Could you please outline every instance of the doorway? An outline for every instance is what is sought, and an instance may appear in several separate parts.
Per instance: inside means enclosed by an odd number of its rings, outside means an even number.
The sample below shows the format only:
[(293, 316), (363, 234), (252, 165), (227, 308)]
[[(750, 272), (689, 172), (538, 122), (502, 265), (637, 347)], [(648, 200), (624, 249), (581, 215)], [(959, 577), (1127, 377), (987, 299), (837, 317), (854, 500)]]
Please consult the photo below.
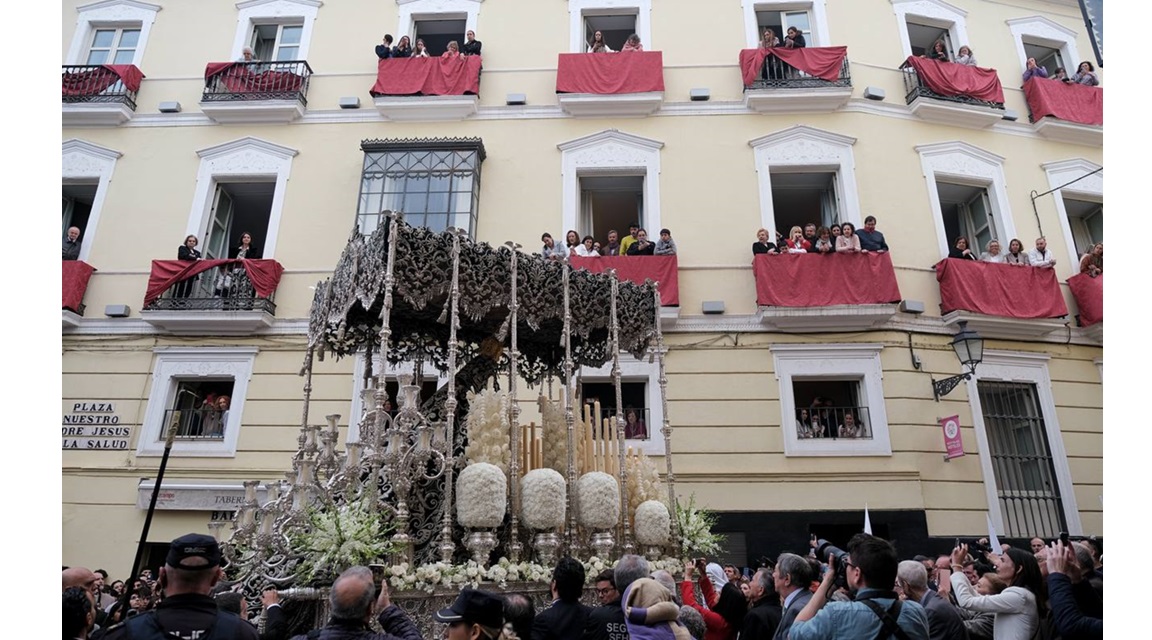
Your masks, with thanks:
[(94, 183), (89, 184), (65, 184), (62, 188), (62, 239), (67, 237), (67, 230), (74, 226), (81, 230), (81, 242), (86, 234), (92, 208), (95, 198), (98, 185)]
[(414, 45), (417, 38), (422, 39), (430, 56), (436, 57), (447, 51), (447, 46), (450, 41), (456, 41), (458, 45), (463, 45), (466, 29), (466, 18), (462, 17), (457, 19), (439, 19), (419, 20), (415, 21), (415, 32), (412, 40)]
[[(581, 236), (590, 235), (606, 246), (609, 231), (616, 230), (620, 239), (627, 235), (630, 225), (637, 224), (642, 227), (645, 225), (643, 193), (645, 176), (599, 176), (579, 178), (581, 194), (581, 223), (578, 232)], [(650, 236), (654, 233), (649, 229)]]
[(810, 223), (820, 226), (829, 227), (841, 222), (841, 207), (837, 184), (836, 172), (790, 173), (780, 173), (772, 172), (771, 177), (772, 195), (775, 224), (778, 232), (787, 237), (791, 228), (795, 226), (803, 227)]
[(984, 187), (941, 182), (937, 182), (937, 188), (946, 238), (947, 247), (954, 247), (957, 236), (964, 236), (968, 241), (969, 248), (978, 255), (986, 250), (989, 242), (994, 239), (1000, 240), (1000, 236), (993, 222), (993, 214), (987, 191)]
[(276, 182), (257, 182), (243, 183), (218, 183), (203, 242), (203, 258), (208, 259), (226, 259), (232, 257), (240, 243), (241, 235), (248, 232), (251, 236), (256, 255), (247, 257), (265, 258), (262, 252), (266, 240)]

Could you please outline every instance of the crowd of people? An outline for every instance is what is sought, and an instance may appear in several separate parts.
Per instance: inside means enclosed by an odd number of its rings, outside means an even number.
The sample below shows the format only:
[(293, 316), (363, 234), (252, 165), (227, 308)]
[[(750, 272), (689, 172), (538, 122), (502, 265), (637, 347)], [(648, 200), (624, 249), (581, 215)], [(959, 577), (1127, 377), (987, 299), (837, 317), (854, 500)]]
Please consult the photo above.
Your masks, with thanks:
[[(393, 45), (394, 40), (392, 34), (386, 34), (383, 38), (382, 43), (375, 46), (375, 52), (379, 59), (404, 58), (426, 58), (431, 57), (423, 38), (416, 38), (414, 45), (408, 35), (401, 36), (397, 43)], [(475, 38), (475, 32), (467, 29), (463, 45), (455, 40), (448, 42), (446, 49), (439, 57), (446, 59), (458, 58), (462, 56), (481, 55), (482, 43)]]
[[(645, 558), (629, 554), (588, 581), (583, 563), (569, 557), (560, 558), (551, 576), (551, 603), (538, 613), (528, 594), (462, 589), (451, 606), (434, 612), (431, 619), (445, 625), (444, 640), (801, 640), (824, 639), (977, 640), (1102, 639), (1102, 556), (1092, 540), (1070, 542), (1065, 534), (1050, 543), (1034, 537), (1030, 551), (1005, 545), (993, 551), (984, 538), (970, 545), (958, 542), (950, 554), (900, 560), (894, 545), (881, 538), (861, 532), (841, 550), (813, 536), (807, 556), (784, 552), (753, 570), (696, 559), (688, 560), (681, 580), (664, 570), (653, 571)], [(156, 580), (144, 572), (132, 582), (131, 604), (125, 606), (123, 581), (107, 584), (107, 573), (76, 567), (63, 569), (63, 639), (165, 638), (287, 640), (289, 629), (276, 591), (270, 587), (261, 597), (263, 632), (250, 619), (245, 599), (223, 577), (221, 548), (211, 536), (188, 534), (173, 541)], [(359, 565), (344, 570), (329, 589), (330, 618), (321, 628), (293, 636), (291, 640), (425, 640), (409, 614), (392, 602), (387, 581), (375, 585), (371, 569)], [(594, 585), (597, 607), (581, 603), (587, 583)], [(384, 632), (371, 630), (374, 621)]]
[[(601, 30), (596, 30), (593, 35), (592, 40), (588, 41), (586, 53), (616, 53), (608, 45), (605, 41)], [(620, 51), (625, 52), (644, 51), (639, 34), (633, 33), (626, 40)]]
[[(252, 291), (245, 269), (239, 265), (219, 270), (211, 286), (215, 297), (227, 298), (239, 294), (251, 296)], [(238, 244), (229, 250), (228, 259), (260, 259), (262, 255), (259, 249), (254, 245), (252, 234), (246, 231), (241, 234)], [(202, 252), (196, 248), (200, 242), (195, 235), (188, 235), (183, 243), (178, 247), (177, 260), (184, 261), (197, 261), (203, 259)], [(193, 277), (177, 283), (173, 287), (173, 297), (180, 298), (189, 297), (199, 276)]]
[(550, 233), (544, 232), (541, 237), (542, 245), (541, 254), (546, 258), (557, 260), (565, 260), (568, 256), (587, 257), (616, 256), (676, 255), (677, 247), (669, 229), (665, 228), (660, 230), (659, 238), (655, 243), (649, 239), (647, 230), (634, 223), (629, 228), (629, 233), (622, 240), (616, 230), (609, 230), (607, 234), (607, 242), (602, 243), (589, 234), (582, 237), (574, 230), (570, 230), (566, 233), (564, 246), (560, 246)]
[[(967, 237), (957, 236), (948, 254), (949, 258), (987, 262), (1049, 269), (1054, 267), (1057, 260), (1047, 248), (1046, 238), (1042, 237), (1036, 238), (1034, 250), (1024, 251), (1022, 242), (1014, 238), (1009, 242), (1008, 251), (1004, 252), (999, 241), (994, 239), (987, 242), (984, 252), (978, 254), (969, 245)], [(1090, 245), (1082, 255), (1079, 265), (1079, 272), (1095, 277), (1103, 273), (1103, 242)]]
[(837, 407), (831, 398), (816, 396), (807, 408), (798, 409), (796, 421), (797, 437), (801, 439), (819, 439), (823, 438), (840, 439), (849, 439), (870, 438), (871, 434), (861, 416), (857, 412), (861, 409), (856, 407)]
[[(1076, 73), (1069, 77), (1064, 67), (1057, 67), (1051, 78), (1068, 84), (1078, 84), (1088, 86), (1099, 86), (1099, 79), (1095, 72), (1095, 66), (1089, 61), (1084, 61), (1079, 64)], [(1022, 75), (1022, 80), (1026, 82), (1033, 78), (1049, 78), (1048, 71), (1044, 66), (1038, 64), (1035, 58), (1029, 58), (1026, 62), (1026, 68)]]
[(864, 228), (858, 230), (850, 221), (839, 225), (818, 226), (814, 223), (808, 223), (803, 227), (793, 226), (786, 238), (777, 232), (774, 243), (767, 229), (762, 228), (757, 231), (757, 239), (752, 246), (752, 255), (763, 254), (775, 255), (782, 254), (816, 253), (828, 255), (838, 253), (876, 253), (887, 252), (889, 248), (883, 234), (876, 229), (876, 218), (870, 215), (865, 218)]

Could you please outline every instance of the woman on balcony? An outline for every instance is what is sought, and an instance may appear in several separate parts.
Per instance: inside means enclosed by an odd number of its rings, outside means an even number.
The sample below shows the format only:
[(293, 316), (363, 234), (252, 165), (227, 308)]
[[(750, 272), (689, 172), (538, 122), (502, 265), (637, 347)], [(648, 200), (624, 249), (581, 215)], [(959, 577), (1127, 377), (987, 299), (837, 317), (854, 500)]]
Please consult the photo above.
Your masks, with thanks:
[(773, 47), (777, 47), (781, 45), (779, 38), (775, 34), (773, 29), (769, 28), (765, 28), (760, 43), (760, 47), (765, 49)]
[(976, 255), (969, 249), (967, 237), (962, 236), (958, 236), (955, 241), (955, 245), (950, 251), (948, 255), (949, 258), (971, 260), (976, 261), (977, 259)]
[(977, 63), (971, 49), (966, 45), (962, 45), (959, 50), (955, 62), (958, 64), (976, 67)]
[(597, 30), (594, 34), (592, 41), (588, 43), (587, 53), (615, 53), (605, 42), (601, 31)]
[[(198, 244), (198, 238), (194, 235), (189, 235), (178, 249), (178, 260), (185, 261), (196, 261), (202, 258), (201, 252), (195, 248)], [(188, 297), (192, 290), (193, 284), (199, 277), (194, 275), (193, 277), (177, 283), (173, 289), (173, 297), (180, 298), (184, 298)]]
[(638, 34), (631, 34), (620, 51), (624, 52), (634, 51), (641, 52), (644, 50)]
[[(247, 294), (247, 298), (253, 296), (249, 292), (252, 288), (244, 267), (237, 265), (217, 277), (216, 286), (216, 295), (223, 298), (238, 297)], [(250, 233), (242, 232), (240, 239), (240, 244), (231, 250), (230, 259), (260, 259), (261, 255), (258, 249), (252, 245), (252, 237)]]
[(1009, 246), (1009, 251), (1005, 256), (1004, 263), (1017, 266), (1030, 266), (1030, 261), (1026, 252), (1024, 252), (1022, 242), (1017, 239), (1011, 239)]
[(925, 53), (922, 57), (943, 62), (947, 62), (951, 61), (948, 53), (946, 47), (944, 40), (940, 39), (935, 42), (931, 50)]
[(1005, 263), (1005, 256), (1001, 252), (1001, 248), (1000, 243), (996, 240), (990, 240), (987, 245), (986, 251), (982, 253), (979, 259), (984, 262), (1001, 263)]
[(1076, 73), (1071, 77), (1070, 82), (1087, 86), (1099, 86), (1099, 80), (1094, 71), (1094, 67), (1090, 61), (1082, 61), (1079, 66)]
[(599, 252), (594, 248), (595, 244), (595, 241), (593, 237), (589, 235), (584, 237), (581, 244), (576, 247), (575, 255), (582, 257), (599, 257)]
[(441, 56), (441, 58), (446, 59), (452, 59), (460, 57), (459, 44), (455, 41), (450, 41), (448, 44), (447, 49)]
[(862, 252), (859, 238), (856, 234), (854, 225), (850, 222), (846, 222), (841, 225), (841, 234), (836, 240), (836, 253), (858, 253)]
[(397, 45), (393, 49), (391, 56), (393, 58), (407, 58), (411, 57), (413, 53), (409, 37), (405, 35), (401, 37)]
[(789, 238), (787, 241), (787, 252), (797, 254), (806, 253), (812, 248), (812, 244), (804, 238), (801, 226), (793, 226), (789, 233)]
[(766, 229), (762, 228), (757, 231), (757, 241), (753, 243), (752, 248), (753, 255), (764, 254), (778, 254), (777, 247), (770, 239), (769, 233)]
[(854, 414), (850, 411), (845, 411), (842, 424), (838, 428), (838, 437), (843, 438), (850, 438), (854, 439), (860, 437), (861, 433), (860, 425), (856, 422)]
[(427, 51), (426, 46), (423, 40), (419, 38), (417, 38), (413, 52), (411, 57), (418, 58), (429, 58), (430, 56)]
[(826, 255), (830, 255), (835, 253), (836, 249), (832, 239), (830, 230), (826, 227), (821, 226), (816, 233), (817, 239), (813, 247), (810, 252)]
[(626, 412), (626, 422), (624, 431), (626, 439), (633, 439), (648, 440), (648, 435), (644, 421), (638, 419), (635, 409), (628, 409)]
[[(1047, 69), (1044, 67), (1037, 64), (1035, 58), (1028, 58), (1026, 65), (1026, 69), (1022, 76), (1023, 83), (1034, 77), (1044, 78), (1048, 77)], [(1062, 69), (1057, 70), (1062, 72)]]
[(1085, 273), (1094, 278), (1103, 273), (1103, 266), (1102, 262), (1103, 254), (1103, 247), (1102, 243), (1095, 243), (1082, 258), (1080, 262), (1080, 273)]
[(566, 240), (565, 245), (568, 251), (569, 255), (578, 255), (578, 249), (581, 245), (581, 240), (579, 234), (574, 230), (569, 230), (566, 235)]

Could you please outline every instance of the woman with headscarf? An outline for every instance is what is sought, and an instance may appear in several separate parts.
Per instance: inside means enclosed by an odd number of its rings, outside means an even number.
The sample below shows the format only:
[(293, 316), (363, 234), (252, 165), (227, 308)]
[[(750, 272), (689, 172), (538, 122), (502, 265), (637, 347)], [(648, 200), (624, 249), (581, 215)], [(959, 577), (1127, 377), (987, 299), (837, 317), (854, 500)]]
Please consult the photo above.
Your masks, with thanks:
[(642, 578), (635, 581), (626, 588), (622, 601), (626, 626), (630, 640), (692, 640), (692, 636), (678, 620), (680, 608), (672, 599), (672, 593), (653, 578)]

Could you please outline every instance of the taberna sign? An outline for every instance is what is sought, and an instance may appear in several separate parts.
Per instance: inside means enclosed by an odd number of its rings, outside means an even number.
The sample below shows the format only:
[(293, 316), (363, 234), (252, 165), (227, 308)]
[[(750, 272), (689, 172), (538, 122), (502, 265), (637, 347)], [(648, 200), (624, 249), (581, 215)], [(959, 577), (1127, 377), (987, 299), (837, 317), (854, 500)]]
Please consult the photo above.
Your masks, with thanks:
[(107, 401), (87, 400), (72, 403), (71, 411), (62, 416), (62, 450), (99, 450), (128, 451), (132, 429), (127, 426), (120, 426), (121, 418), (116, 411), (115, 403)]

